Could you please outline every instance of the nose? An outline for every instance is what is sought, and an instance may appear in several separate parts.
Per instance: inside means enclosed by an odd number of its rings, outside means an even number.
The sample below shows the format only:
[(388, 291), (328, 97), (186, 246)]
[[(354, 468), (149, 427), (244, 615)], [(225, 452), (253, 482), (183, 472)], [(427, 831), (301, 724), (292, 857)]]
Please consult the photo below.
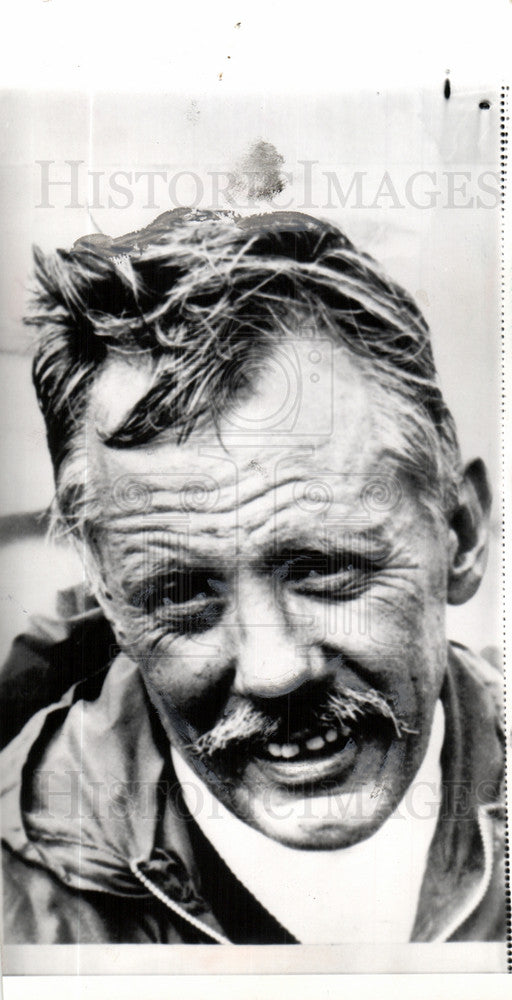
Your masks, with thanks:
[(309, 643), (303, 629), (296, 625), (280, 599), (272, 583), (252, 577), (248, 579), (239, 579), (238, 602), (236, 613), (236, 626), (234, 630), (236, 672), (234, 682), (234, 690), (241, 695), (265, 698), (274, 698), (287, 695), (312, 679), (317, 679), (329, 670), (320, 647)]

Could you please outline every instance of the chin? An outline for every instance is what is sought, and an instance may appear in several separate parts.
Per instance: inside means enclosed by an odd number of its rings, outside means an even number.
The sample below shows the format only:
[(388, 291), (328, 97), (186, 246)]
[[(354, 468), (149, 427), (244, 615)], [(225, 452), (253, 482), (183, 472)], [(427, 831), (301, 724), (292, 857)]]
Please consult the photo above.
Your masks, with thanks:
[(348, 847), (372, 836), (386, 822), (406, 792), (410, 779), (404, 760), (410, 760), (404, 740), (392, 740), (385, 746), (359, 746), (353, 741), (344, 748), (313, 762), (309, 760), (285, 761), (254, 759), (247, 765), (239, 781), (232, 782), (229, 806), (234, 813), (251, 826), (277, 842), (302, 850), (333, 850)]
[(267, 836), (287, 846), (303, 850), (333, 850), (349, 847), (370, 837), (379, 830), (392, 813), (397, 804), (396, 796), (383, 792), (377, 794), (368, 788), (351, 792), (333, 792), (329, 794), (296, 798), (291, 803), (282, 801), (280, 807), (276, 803), (270, 810), (267, 803), (253, 799), (241, 818)]

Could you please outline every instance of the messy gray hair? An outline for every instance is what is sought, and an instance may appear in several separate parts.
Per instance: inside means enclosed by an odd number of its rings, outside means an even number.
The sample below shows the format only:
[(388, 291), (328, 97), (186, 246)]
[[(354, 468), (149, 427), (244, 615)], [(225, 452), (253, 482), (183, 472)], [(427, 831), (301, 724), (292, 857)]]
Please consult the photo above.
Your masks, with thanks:
[(122, 356), (149, 363), (156, 375), (149, 390), (103, 444), (116, 450), (146, 444), (171, 427), (181, 442), (201, 423), (216, 421), (234, 399), (251, 388), (251, 375), (297, 316), (325, 331), (355, 357), (382, 390), (381, 400), (394, 401), (394, 419), (401, 424), (399, 463), (424, 491), (435, 493), (444, 511), (455, 506), (462, 467), (454, 422), (442, 396), (434, 362), (428, 325), (411, 297), (384, 273), (371, 257), (358, 251), (337, 227), (299, 213), (283, 212), (240, 218), (231, 213), (177, 209), (158, 217), (148, 228), (117, 239), (97, 235), (79, 239), (70, 251), (62, 250), (47, 256), (34, 249), (36, 290), (28, 323), (39, 330), (32, 377), (45, 421), (56, 486), (56, 502), (60, 524), (82, 539), (93, 509), (79, 458), (89, 392), (96, 377), (109, 358)]

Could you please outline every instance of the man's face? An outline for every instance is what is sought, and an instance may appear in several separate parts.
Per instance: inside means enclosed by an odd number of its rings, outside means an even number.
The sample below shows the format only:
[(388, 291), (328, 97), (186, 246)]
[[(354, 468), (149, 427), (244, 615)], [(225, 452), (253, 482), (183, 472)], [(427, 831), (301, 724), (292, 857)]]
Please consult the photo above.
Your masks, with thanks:
[[(277, 840), (301, 848), (337, 848), (366, 838), (382, 824), (404, 795), (423, 759), (445, 668), (446, 648), (444, 621), (448, 564), (448, 530), (442, 518), (428, 515), (388, 454), (370, 384), (341, 350), (336, 354), (331, 394), (299, 406), (294, 427), (284, 434), (270, 432), (266, 415), (278, 412), (282, 387), (276, 366), (263, 373), (253, 395), (221, 422), (219, 432), (196, 432), (183, 444), (161, 439), (150, 446), (115, 451), (97, 443), (93, 462), (104, 489), (105, 521), (97, 539), (103, 586), (99, 596), (124, 650), (137, 662), (170, 741), (217, 796), (240, 818)], [(97, 427), (111, 430), (147, 386), (143, 374), (135, 382), (124, 362), (114, 362), (97, 383), (90, 410)], [(304, 348), (296, 344), (282, 349), (293, 353), (294, 364), (305, 365)], [(319, 374), (331, 385), (330, 358), (320, 363)], [(324, 406), (332, 406), (332, 429), (326, 429)]]

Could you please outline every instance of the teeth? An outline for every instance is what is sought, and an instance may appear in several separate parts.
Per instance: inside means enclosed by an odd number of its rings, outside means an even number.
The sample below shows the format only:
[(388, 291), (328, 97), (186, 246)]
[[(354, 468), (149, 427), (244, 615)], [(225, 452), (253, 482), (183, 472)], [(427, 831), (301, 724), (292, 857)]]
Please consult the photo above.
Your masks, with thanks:
[(291, 759), (299, 755), (304, 748), (310, 751), (316, 752), (321, 750), (329, 743), (333, 743), (338, 740), (339, 734), (336, 729), (330, 728), (322, 735), (317, 735), (308, 739), (303, 743), (291, 743), (279, 744), (273, 741), (267, 745), (267, 751), (272, 757), (277, 758)]
[(326, 745), (324, 740), (320, 735), (315, 737), (311, 738), (306, 741), (306, 746), (308, 750), (316, 751), (321, 749)]

